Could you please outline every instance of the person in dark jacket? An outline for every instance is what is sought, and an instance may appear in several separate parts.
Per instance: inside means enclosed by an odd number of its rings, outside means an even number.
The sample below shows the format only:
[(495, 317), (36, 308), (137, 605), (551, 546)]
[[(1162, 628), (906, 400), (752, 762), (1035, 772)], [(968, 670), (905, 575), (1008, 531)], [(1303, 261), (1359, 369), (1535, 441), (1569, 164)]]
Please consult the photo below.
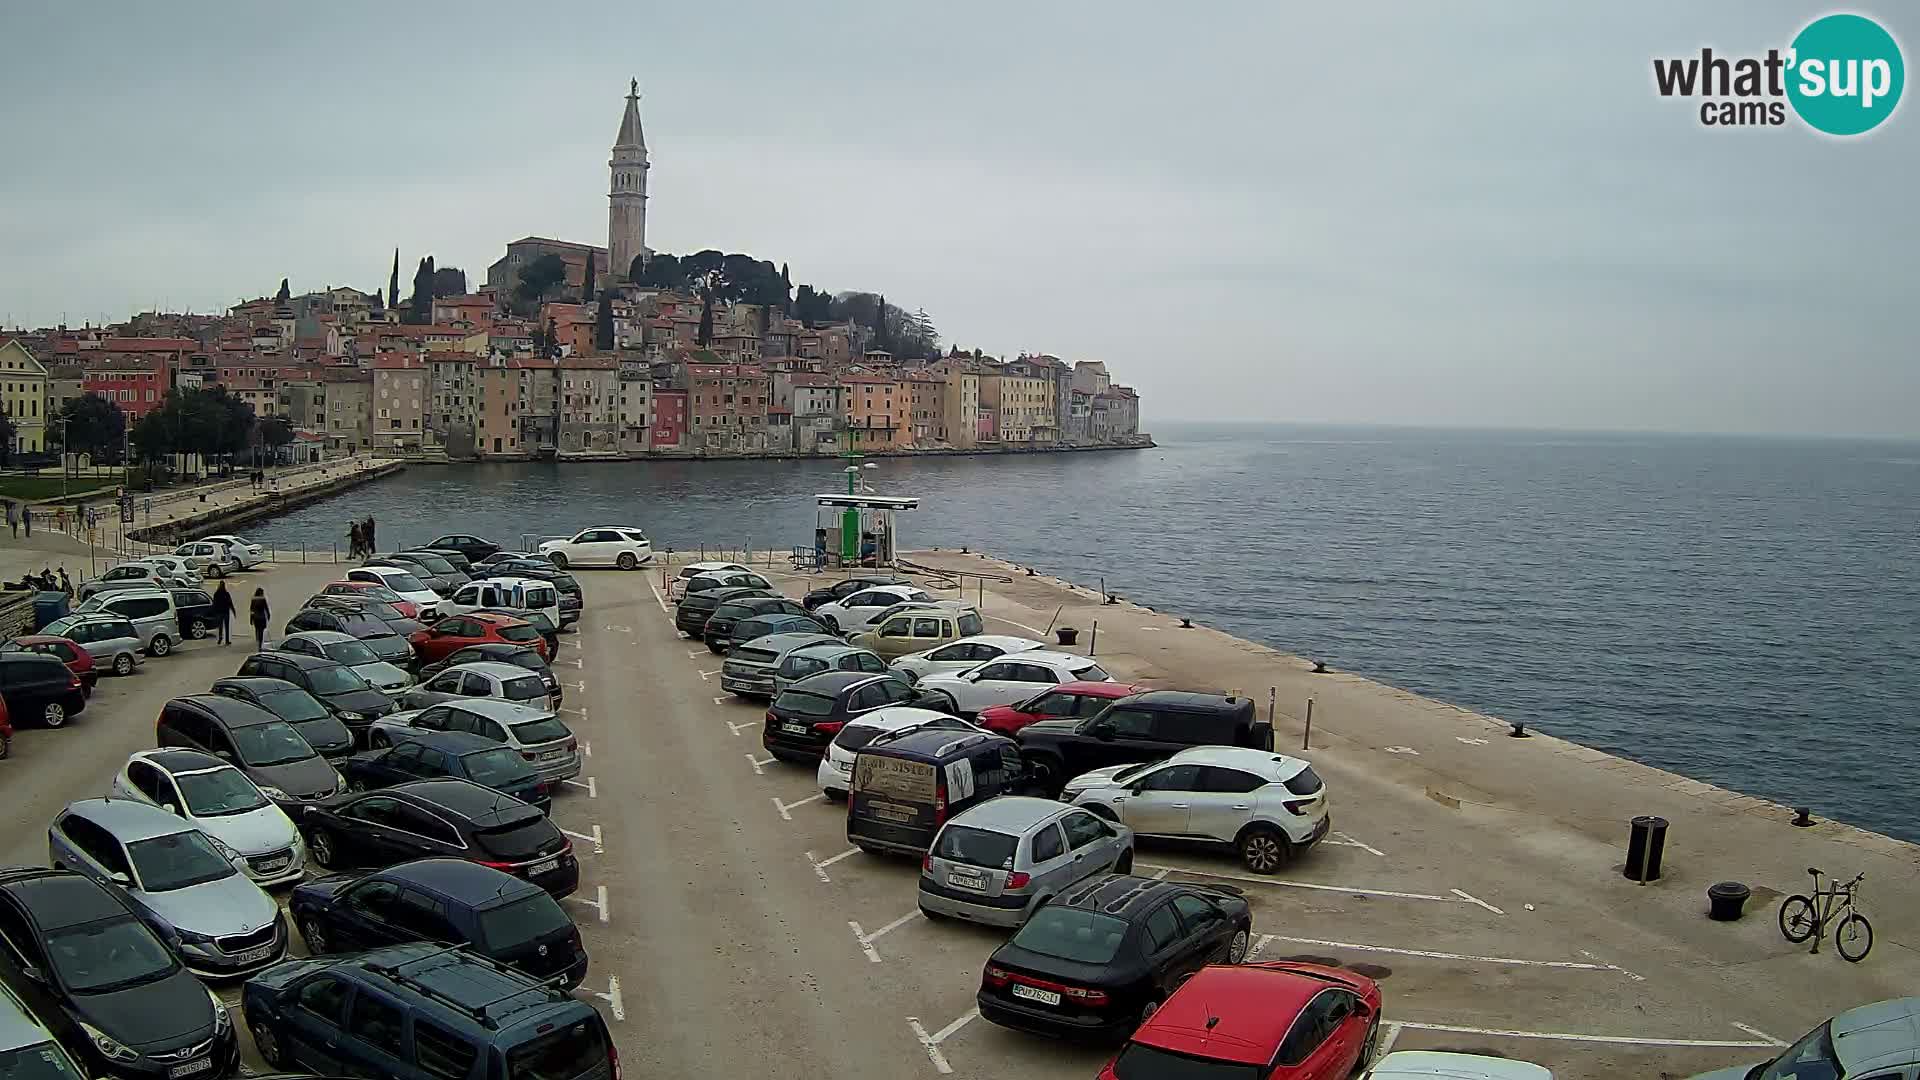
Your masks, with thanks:
[(263, 588), (257, 588), (250, 602), (250, 619), (256, 635), (257, 651), (265, 651), (265, 639), (270, 617), (269, 605)]
[(217, 620), (217, 644), (231, 645), (230, 626), (235, 607), (232, 595), (228, 589), (226, 582), (222, 579), (213, 596), (214, 615)]

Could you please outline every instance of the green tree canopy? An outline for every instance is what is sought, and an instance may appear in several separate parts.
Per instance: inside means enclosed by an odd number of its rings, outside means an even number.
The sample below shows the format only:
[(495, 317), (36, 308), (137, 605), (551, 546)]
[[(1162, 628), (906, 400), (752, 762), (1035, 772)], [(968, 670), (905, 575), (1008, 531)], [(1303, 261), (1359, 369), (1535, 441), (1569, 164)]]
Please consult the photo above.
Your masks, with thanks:
[(534, 260), (521, 271), (520, 280), (515, 290), (516, 296), (523, 301), (535, 306), (544, 301), (551, 289), (565, 281), (567, 270), (565, 261), (558, 254), (547, 254)]
[(126, 418), (122, 409), (96, 392), (88, 392), (69, 402), (59, 415), (64, 424), (64, 449), (70, 453), (86, 453), (96, 461), (118, 459), (126, 428)]
[(190, 453), (210, 457), (241, 454), (249, 446), (255, 425), (255, 417), (251, 406), (231, 395), (222, 386), (208, 388), (192, 387), (172, 390), (163, 404), (140, 419), (129, 432), (129, 439), (140, 458), (151, 461), (172, 453)]

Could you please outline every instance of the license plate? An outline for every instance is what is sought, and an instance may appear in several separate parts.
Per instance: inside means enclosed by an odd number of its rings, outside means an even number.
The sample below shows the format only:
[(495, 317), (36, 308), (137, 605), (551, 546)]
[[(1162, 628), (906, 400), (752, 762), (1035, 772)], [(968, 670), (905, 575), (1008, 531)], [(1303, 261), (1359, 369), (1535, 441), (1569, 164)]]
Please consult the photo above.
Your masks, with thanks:
[(957, 871), (950, 871), (948, 875), (948, 884), (953, 887), (976, 891), (986, 891), (987, 883), (983, 876), (977, 872)]
[(1062, 998), (1059, 993), (1026, 986), (1016, 983), (1011, 986), (1011, 992), (1014, 997), (1037, 1002), (1052, 1006), (1057, 1006), (1061, 1004)]
[(533, 875), (542, 874), (554, 871), (558, 866), (558, 858), (541, 861), (528, 867), (527, 872)]
[(166, 1075), (170, 1078), (176, 1078), (194, 1075), (210, 1071), (214, 1063), (212, 1058), (208, 1057), (169, 1068)]
[(258, 865), (259, 872), (266, 873), (272, 873), (277, 872), (285, 868), (290, 863), (290, 858), (280, 858), (274, 860), (263, 862)]
[(810, 725), (789, 722), (782, 725), (782, 730), (788, 733), (804, 735), (812, 733)]
[(263, 961), (271, 957), (274, 952), (274, 946), (268, 945), (259, 947), (237, 954), (234, 958), (237, 963), (248, 964)]
[(546, 751), (541, 754), (541, 759), (554, 759), (562, 757), (568, 752), (564, 749)]

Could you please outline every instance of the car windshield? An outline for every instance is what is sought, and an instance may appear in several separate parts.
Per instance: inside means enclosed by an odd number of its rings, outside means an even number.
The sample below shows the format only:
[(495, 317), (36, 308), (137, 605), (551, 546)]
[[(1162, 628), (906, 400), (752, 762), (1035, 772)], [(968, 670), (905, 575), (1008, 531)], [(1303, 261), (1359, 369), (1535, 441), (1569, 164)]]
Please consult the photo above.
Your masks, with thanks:
[(327, 658), (343, 664), (356, 665), (379, 662), (379, 657), (371, 648), (357, 640), (330, 643), (322, 646), (322, 651)]
[(481, 849), (499, 859), (514, 861), (527, 860), (540, 853), (543, 848), (550, 847), (559, 836), (557, 829), (541, 814), (536, 813), (506, 825), (478, 831), (475, 838)]
[[(399, 609), (384, 598), (373, 600), (365, 600), (359, 605), (361, 609), (378, 620), (384, 621), (405, 619), (406, 617)], [(394, 600), (402, 599), (396, 594), (392, 594), (387, 590), (381, 590), (389, 593)]]
[(882, 729), (870, 726), (854, 724), (843, 728), (834, 741), (835, 745), (849, 752), (855, 751), (867, 745), (883, 733)]
[(0, 1078), (7, 1080), (85, 1080), (85, 1074), (81, 1073), (61, 1047), (52, 1041), (13, 1049), (0, 1049)]
[(522, 783), (534, 775), (532, 770), (516, 751), (503, 748), (494, 748), (471, 753), (461, 758), (468, 779), (483, 786), (498, 788), (512, 786)]
[(1005, 834), (961, 825), (949, 824), (940, 833), (932, 853), (933, 857), (974, 866), (1005, 869), (1012, 869), (1014, 856), (1018, 845), (1018, 837)]
[(236, 869), (214, 849), (205, 835), (195, 829), (173, 834), (129, 843), (128, 851), (142, 889), (150, 893), (167, 892), (222, 879), (237, 873)]
[(153, 981), (177, 971), (177, 963), (164, 945), (144, 925), (129, 917), (107, 922), (97, 922), (50, 934), (46, 940), (49, 962), (66, 986), (77, 993), (102, 992)]
[(523, 676), (507, 679), (503, 685), (503, 696), (509, 700), (522, 701), (544, 698), (547, 693), (544, 681), (537, 676)]
[(1112, 1065), (1112, 1075), (1119, 1080), (1259, 1080), (1263, 1070), (1262, 1066), (1179, 1054), (1131, 1041), (1125, 1046)]
[(1101, 964), (1111, 962), (1117, 955), (1129, 925), (1121, 919), (1100, 913), (1056, 906), (1046, 906), (1039, 909), (1012, 939), (1011, 944), (1033, 953), (1080, 963)]
[(295, 689), (283, 690), (259, 695), (259, 705), (285, 720), (298, 724), (307, 721), (329, 716), (324, 706), (303, 690)]
[(1835, 1056), (1831, 1040), (1830, 1023), (1821, 1025), (1756, 1073), (1749, 1074), (1748, 1080), (1838, 1080), (1843, 1072)]
[(1283, 783), (1289, 792), (1295, 795), (1306, 796), (1320, 792), (1325, 785), (1309, 765)]
[(234, 728), (230, 732), (240, 761), (250, 766), (265, 767), (290, 763), (314, 756), (312, 748), (296, 729), (283, 720), (270, 723)]
[(512, 726), (512, 734), (519, 743), (526, 744), (548, 742), (568, 737), (572, 732), (556, 717), (548, 716), (526, 723)]
[(505, 1080), (571, 1080), (596, 1071), (605, 1071), (608, 1065), (609, 1051), (603, 1026), (596, 1017), (573, 1025), (568, 1029), (550, 1032), (508, 1051)]
[(1107, 672), (1096, 664), (1090, 664), (1083, 668), (1076, 669), (1071, 672), (1072, 678), (1079, 681), (1109, 681), (1111, 677)]
[(267, 806), (267, 801), (249, 779), (237, 770), (229, 768), (206, 772), (181, 775), (175, 777), (188, 809), (194, 816), (209, 817), (244, 813)]
[(344, 666), (326, 666), (309, 669), (307, 673), (313, 692), (317, 694), (339, 694), (360, 690), (370, 689), (369, 684), (355, 672)]
[(293, 721), (294, 727), (311, 746), (338, 747), (351, 744), (352, 738), (350, 733), (343, 723), (329, 715), (325, 715), (316, 718)]
[(776, 710), (800, 715), (823, 716), (832, 714), (835, 698), (793, 689), (781, 693), (773, 705)]
[(480, 913), (478, 919), (482, 937), (487, 946), (497, 953), (533, 942), (572, 927), (571, 921), (555, 900), (543, 893), (535, 893), (507, 905)]
[(381, 575), (388, 587), (399, 593), (416, 592), (424, 592), (428, 591), (423, 583), (416, 577), (409, 573), (401, 571), (396, 571)]
[(536, 672), (546, 670), (547, 666), (546, 661), (535, 652), (529, 649), (522, 649), (509, 654), (503, 658), (505, 662)]
[(498, 635), (502, 640), (518, 643), (526, 643), (541, 640), (541, 633), (531, 625), (523, 623), (521, 624), (504, 626), (499, 628)]

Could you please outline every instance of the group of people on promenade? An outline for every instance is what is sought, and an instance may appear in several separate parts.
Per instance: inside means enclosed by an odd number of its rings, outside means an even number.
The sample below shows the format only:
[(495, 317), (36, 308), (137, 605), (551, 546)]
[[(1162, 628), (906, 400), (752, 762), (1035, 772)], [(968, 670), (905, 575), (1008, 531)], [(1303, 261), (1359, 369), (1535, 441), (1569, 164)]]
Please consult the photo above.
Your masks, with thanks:
[(363, 521), (350, 522), (349, 538), (350, 542), (350, 557), (360, 557), (371, 556), (376, 551), (375, 532), (375, 520), (370, 516)]
[[(228, 590), (226, 582), (222, 579), (212, 596), (217, 630), (217, 644), (232, 644), (230, 623), (236, 607), (232, 593)], [(263, 588), (257, 587), (250, 601), (249, 621), (255, 635), (257, 651), (264, 651), (267, 628), (271, 617), (270, 606)]]

